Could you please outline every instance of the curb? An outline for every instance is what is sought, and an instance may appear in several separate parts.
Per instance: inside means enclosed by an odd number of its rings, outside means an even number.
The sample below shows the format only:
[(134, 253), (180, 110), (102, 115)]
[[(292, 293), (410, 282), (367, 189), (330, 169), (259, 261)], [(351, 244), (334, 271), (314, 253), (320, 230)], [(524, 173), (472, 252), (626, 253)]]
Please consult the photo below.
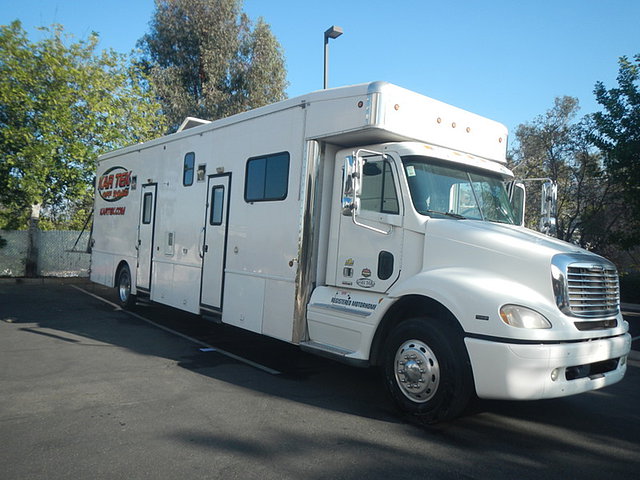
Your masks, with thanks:
[(45, 285), (84, 284), (90, 283), (89, 277), (44, 277), (32, 278), (10, 277), (8, 278), (0, 278), (0, 285)]
[(623, 312), (629, 312), (640, 313), (640, 306), (639, 304), (625, 303), (621, 303), (620, 306), (620, 310)]

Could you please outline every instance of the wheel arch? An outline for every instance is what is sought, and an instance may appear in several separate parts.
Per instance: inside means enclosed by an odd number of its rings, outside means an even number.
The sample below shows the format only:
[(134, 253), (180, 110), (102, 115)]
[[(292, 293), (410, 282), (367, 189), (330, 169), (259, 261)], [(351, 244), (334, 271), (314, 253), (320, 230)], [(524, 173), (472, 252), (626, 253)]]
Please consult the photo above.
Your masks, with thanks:
[(463, 339), (464, 331), (458, 320), (452, 312), (441, 303), (434, 299), (426, 296), (418, 295), (406, 295), (399, 299), (387, 310), (377, 328), (372, 342), (370, 354), (370, 364), (376, 366), (381, 365), (384, 357), (384, 349), (385, 341), (394, 329), (401, 323), (412, 318), (421, 317), (427, 317), (439, 322), (446, 322), (446, 325), (454, 329)]

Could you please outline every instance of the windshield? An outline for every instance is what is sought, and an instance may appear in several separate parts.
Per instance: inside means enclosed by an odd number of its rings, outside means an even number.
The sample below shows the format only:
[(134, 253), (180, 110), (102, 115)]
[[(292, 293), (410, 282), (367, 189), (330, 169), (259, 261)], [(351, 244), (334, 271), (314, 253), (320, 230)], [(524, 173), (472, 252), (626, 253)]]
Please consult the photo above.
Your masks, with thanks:
[(432, 158), (421, 156), (404, 156), (402, 159), (414, 207), (420, 214), (433, 216), (442, 215), (454, 218), (476, 219), (509, 224), (516, 224), (515, 217), (502, 178), (498, 175), (472, 170), (464, 166), (452, 166)]

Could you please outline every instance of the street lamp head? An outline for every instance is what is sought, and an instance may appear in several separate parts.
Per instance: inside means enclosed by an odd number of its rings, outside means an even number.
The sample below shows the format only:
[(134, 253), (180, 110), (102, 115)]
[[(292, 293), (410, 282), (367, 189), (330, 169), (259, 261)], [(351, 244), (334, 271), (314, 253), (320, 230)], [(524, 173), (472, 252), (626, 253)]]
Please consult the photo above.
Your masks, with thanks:
[(341, 27), (337, 26), (333, 25), (335, 26), (332, 26), (324, 32), (324, 35), (325, 41), (329, 38), (335, 39), (336, 38), (343, 34), (343, 30)]

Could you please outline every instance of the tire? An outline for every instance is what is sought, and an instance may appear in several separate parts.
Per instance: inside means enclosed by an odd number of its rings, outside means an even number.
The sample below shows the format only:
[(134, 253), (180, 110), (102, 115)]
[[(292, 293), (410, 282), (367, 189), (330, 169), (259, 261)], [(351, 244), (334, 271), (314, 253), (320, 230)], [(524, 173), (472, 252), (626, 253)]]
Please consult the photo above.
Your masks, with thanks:
[(460, 415), (468, 404), (474, 392), (471, 367), (464, 342), (459, 333), (445, 322), (427, 318), (418, 318), (402, 322), (391, 333), (386, 342), (383, 367), (386, 386), (393, 400), (401, 410), (415, 416), (420, 422), (429, 424), (450, 420)]
[(120, 270), (118, 274), (116, 287), (118, 299), (121, 306), (125, 308), (129, 308), (135, 305), (136, 301), (136, 297), (131, 292), (131, 274), (128, 266), (124, 265)]

